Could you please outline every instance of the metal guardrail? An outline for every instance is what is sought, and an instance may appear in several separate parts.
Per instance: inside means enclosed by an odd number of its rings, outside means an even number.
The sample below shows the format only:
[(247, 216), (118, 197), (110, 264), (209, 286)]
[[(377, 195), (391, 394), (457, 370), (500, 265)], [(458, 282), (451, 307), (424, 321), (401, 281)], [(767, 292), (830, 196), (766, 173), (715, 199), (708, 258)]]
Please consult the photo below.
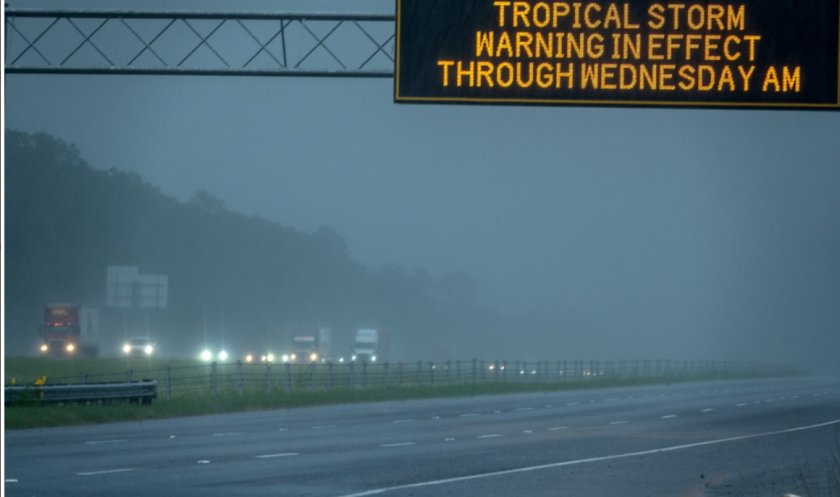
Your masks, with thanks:
[(5, 386), (4, 391), (4, 404), (25, 403), (93, 403), (117, 401), (127, 401), (148, 404), (157, 397), (157, 380), (143, 380), (135, 382), (109, 383), (75, 384), (42, 385), (34, 386)]

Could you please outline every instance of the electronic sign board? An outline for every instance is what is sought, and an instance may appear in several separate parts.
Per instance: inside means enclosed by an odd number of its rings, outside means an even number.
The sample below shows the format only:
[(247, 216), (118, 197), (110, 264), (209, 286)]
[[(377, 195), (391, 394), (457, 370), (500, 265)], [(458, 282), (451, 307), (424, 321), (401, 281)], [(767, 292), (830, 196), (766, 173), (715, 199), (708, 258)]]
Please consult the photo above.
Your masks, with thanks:
[(671, 2), (658, 0), (607, 1), (603, 0), (559, 1), (515, 0), (396, 0), (395, 102), (482, 103), (749, 108), (840, 109), (840, 0), (736, 0)]

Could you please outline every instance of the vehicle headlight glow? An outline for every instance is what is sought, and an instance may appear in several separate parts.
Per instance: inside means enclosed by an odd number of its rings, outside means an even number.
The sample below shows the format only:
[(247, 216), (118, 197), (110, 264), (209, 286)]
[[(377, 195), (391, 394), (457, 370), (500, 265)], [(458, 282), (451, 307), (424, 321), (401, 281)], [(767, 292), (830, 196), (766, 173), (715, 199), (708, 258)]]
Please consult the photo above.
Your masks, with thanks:
[(227, 361), (229, 357), (229, 355), (227, 351), (225, 350), (223, 350), (219, 352), (218, 357), (220, 361)]
[(146, 355), (152, 355), (154, 351), (154, 347), (150, 344), (144, 347), (144, 351)]
[(311, 353), (309, 357), (310, 361), (313, 362), (317, 362), (318, 358), (318, 354), (316, 353)]
[(131, 345), (127, 343), (123, 345), (122, 349), (123, 353), (128, 354), (131, 352)]
[(47, 344), (42, 344), (40, 347), (40, 351), (42, 352), (46, 352), (50, 349), (49, 348)]
[(269, 353), (265, 356), (267, 362), (274, 362), (275, 358), (274, 354), (273, 353)]
[(66, 351), (71, 353), (75, 351), (76, 347), (75, 344), (71, 343), (69, 343), (66, 347)]
[(253, 355), (249, 354), (248, 353), (245, 357), (245, 362), (249, 363), (253, 362)]
[(212, 359), (213, 355), (211, 351), (207, 349), (205, 349), (201, 352), (200, 357), (204, 362), (210, 362)]
[(371, 358), (371, 362), (376, 362), (377, 358), (377, 356), (376, 355), (372, 355)]
[(290, 360), (293, 361), (295, 361), (297, 358), (296, 354), (294, 353), (293, 352), (290, 356)]
[(355, 355), (354, 354), (351, 358), (351, 361), (355, 361), (357, 360), (357, 356)]
[(290, 358), (291, 358), (289, 354), (283, 354), (281, 358), (283, 360), (281, 361), (285, 363), (289, 362)]

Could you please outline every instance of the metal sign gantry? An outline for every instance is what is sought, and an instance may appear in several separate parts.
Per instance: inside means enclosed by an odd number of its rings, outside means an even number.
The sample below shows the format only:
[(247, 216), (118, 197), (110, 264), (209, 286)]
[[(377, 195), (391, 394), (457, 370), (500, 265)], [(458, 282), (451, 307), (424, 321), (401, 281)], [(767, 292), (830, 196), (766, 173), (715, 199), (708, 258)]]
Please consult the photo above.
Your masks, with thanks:
[(121, 11), (91, 11), (7, 9), (5, 13), (5, 38), (4, 71), (9, 74), (193, 75), (352, 77), (392, 77), (394, 64), (394, 16), (389, 14), (337, 14), (325, 13), (291, 14), (245, 12)]

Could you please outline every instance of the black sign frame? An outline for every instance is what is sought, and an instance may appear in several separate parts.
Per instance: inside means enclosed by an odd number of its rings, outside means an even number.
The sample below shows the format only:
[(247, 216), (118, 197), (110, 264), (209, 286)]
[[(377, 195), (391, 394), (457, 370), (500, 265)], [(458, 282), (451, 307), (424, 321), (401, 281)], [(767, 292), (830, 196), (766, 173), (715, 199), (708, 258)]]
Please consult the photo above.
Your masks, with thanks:
[[(672, 2), (652, 0), (587, 0), (562, 2), (483, 0), (396, 0), (394, 99), (396, 103), (508, 104), (523, 105), (829, 110), (840, 110), (840, 0), (745, 0)], [(560, 23), (565, 21), (566, 34), (591, 36), (600, 32), (607, 47), (616, 35), (635, 35), (627, 28), (642, 25), (635, 30), (647, 41), (674, 34), (674, 39), (691, 34), (687, 21), (673, 5), (704, 6), (709, 21), (699, 35), (725, 40), (728, 35), (739, 36), (740, 56), (745, 63), (749, 52), (751, 64), (696, 63), (685, 72), (696, 71), (693, 90), (666, 90), (664, 72), (661, 89), (642, 88), (616, 89), (621, 69), (631, 75), (635, 61), (567, 58), (528, 56), (528, 44), (522, 51), (527, 56), (518, 58), (501, 49), (501, 33), (507, 32), (512, 40), (517, 32), (543, 33), (543, 41), (562, 32)], [(577, 5), (578, 31), (574, 30), (571, 15), (543, 29), (535, 25), (546, 16), (536, 17), (538, 4)], [(731, 26), (732, 32), (719, 28), (710, 5), (732, 6), (733, 11), (741, 14)], [(700, 89), (700, 65), (710, 66), (719, 76), (720, 90), (705, 95)], [(555, 87), (550, 89), (512, 85), (502, 89), (500, 83), (510, 83), (515, 74), (526, 82), (540, 71)], [(600, 65), (605, 86), (595, 89), (591, 83), (599, 78), (588, 78), (589, 87), (583, 89), (583, 69), (591, 76), (594, 65)], [(690, 60), (675, 60), (657, 67), (675, 66), (670, 75), (671, 81), (688, 82), (679, 78)], [(666, 6), (664, 28), (655, 29), (650, 9), (653, 4)], [(616, 29), (605, 29), (606, 13), (613, 5), (624, 25)], [(596, 3), (600, 8), (591, 7), (590, 25), (600, 21), (601, 29), (591, 29), (581, 22), (583, 8)], [(477, 52), (480, 39), (486, 42), (491, 31), (496, 35), (496, 57), (486, 43), (481, 57)], [(636, 59), (634, 69), (649, 77), (655, 61)], [(535, 16), (518, 15), (519, 26), (513, 27), (513, 6), (524, 10), (526, 2)], [(563, 75), (562, 63), (578, 65), (570, 70), (575, 80)], [(748, 46), (746, 32), (761, 38)], [(727, 65), (734, 84), (723, 81)], [(669, 29), (670, 23), (682, 21), (681, 29)], [(778, 77), (772, 82), (771, 66)], [(733, 47), (726, 56), (737, 53)], [(613, 47), (617, 55), (618, 38)], [(696, 48), (689, 58), (698, 56)]]

